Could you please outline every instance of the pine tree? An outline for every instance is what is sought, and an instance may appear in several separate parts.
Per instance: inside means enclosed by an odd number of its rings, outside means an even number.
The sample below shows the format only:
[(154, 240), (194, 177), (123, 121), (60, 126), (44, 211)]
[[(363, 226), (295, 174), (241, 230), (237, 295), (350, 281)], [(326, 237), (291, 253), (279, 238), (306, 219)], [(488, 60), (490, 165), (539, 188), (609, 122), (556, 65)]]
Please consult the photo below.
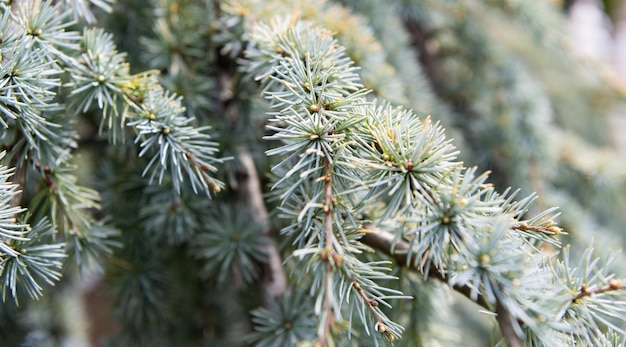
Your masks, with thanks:
[[(105, 337), (91, 343), (108, 346), (444, 346), (448, 345), (547, 346), (616, 346), (626, 344), (626, 287), (623, 276), (626, 217), (626, 166), (611, 146), (609, 118), (623, 102), (624, 89), (604, 68), (576, 55), (565, 35), (562, 14), (548, 1), (321, 1), (245, 0), (57, 1), (2, 1), (0, 27), (1, 78), (0, 89), (0, 340), (3, 346), (67, 346), (101, 328)], [(104, 304), (106, 312), (85, 308), (80, 298), (91, 282), (106, 295), (87, 304)], [(100, 313), (113, 329), (93, 324)]]

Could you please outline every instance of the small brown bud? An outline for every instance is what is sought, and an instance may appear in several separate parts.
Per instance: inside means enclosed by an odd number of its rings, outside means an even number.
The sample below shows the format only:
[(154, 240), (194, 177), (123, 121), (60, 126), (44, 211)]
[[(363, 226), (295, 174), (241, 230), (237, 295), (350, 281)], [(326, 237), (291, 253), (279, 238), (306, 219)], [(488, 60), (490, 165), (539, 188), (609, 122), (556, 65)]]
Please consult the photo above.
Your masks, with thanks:
[(323, 206), (323, 211), (325, 214), (329, 214), (331, 211), (330, 207), (326, 205)]
[(615, 290), (620, 289), (622, 285), (622, 281), (618, 279), (613, 278), (609, 280), (609, 285), (610, 289)]
[(547, 228), (548, 231), (553, 233), (557, 235), (561, 233), (561, 228), (554, 226), (550, 226), (552, 227)]
[(441, 220), (442, 224), (446, 225), (450, 224), (451, 220), (449, 216), (445, 215), (441, 218)]
[(343, 262), (343, 259), (339, 254), (333, 253), (332, 256), (333, 261), (336, 267), (341, 267)]

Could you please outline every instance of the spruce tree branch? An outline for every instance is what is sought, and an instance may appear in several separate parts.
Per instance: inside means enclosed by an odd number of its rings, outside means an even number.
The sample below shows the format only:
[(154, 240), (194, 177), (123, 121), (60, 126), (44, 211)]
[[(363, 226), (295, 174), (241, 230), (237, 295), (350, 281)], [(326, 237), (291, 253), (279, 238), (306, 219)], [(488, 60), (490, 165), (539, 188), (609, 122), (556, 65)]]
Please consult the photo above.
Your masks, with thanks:
[[(407, 253), (409, 246), (407, 242), (398, 239), (392, 234), (370, 225), (366, 227), (369, 232), (365, 233), (361, 238), (361, 242), (368, 246), (383, 252), (391, 257), (400, 265), (415, 269), (419, 271), (419, 265), (408, 261)], [(495, 312), (497, 314), (496, 319), (503, 336), (510, 347), (522, 347), (521, 340), (515, 331), (511, 316), (507, 310), (500, 301), (497, 301)], [(448, 276), (432, 265), (428, 272), (429, 278), (438, 280), (448, 284), (449, 280)], [(472, 288), (468, 286), (458, 285), (452, 285), (451, 288), (461, 294), (471, 299)], [(487, 302), (483, 296), (478, 296), (475, 302), (479, 305), (488, 310), (493, 310), (492, 306)]]
[[(240, 200), (247, 206), (251, 221), (257, 224), (262, 225), (261, 234), (271, 236), (271, 230), (266, 206), (262, 194), (261, 184), (259, 178), (252, 156), (246, 148), (240, 147), (238, 150), (238, 158), (245, 171), (244, 175), (239, 175), (238, 180), (239, 188), (238, 192)], [(267, 264), (263, 264), (263, 277), (261, 285), (263, 292), (264, 307), (271, 308), (277, 297), (284, 293), (287, 287), (287, 281), (278, 247), (274, 241), (263, 246), (268, 258)]]

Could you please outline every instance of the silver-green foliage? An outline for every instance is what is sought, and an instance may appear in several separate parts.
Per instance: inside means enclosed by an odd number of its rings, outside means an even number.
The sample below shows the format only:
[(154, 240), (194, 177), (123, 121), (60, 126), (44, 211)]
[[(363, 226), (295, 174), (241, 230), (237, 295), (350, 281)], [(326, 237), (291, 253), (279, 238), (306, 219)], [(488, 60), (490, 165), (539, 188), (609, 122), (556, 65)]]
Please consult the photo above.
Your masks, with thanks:
[[(198, 298), (205, 305), (216, 287), (230, 291), (211, 305), (223, 313), (214, 325), (244, 335), (227, 317), (236, 307), (227, 300), (247, 288), (264, 290), (255, 297), (265, 305), (250, 312), (255, 331), (238, 340), (262, 346), (408, 345), (424, 343), (416, 331), (421, 312), (431, 312), (446, 304), (438, 288), (422, 291), (425, 282), (440, 282), (465, 296), (496, 317), (504, 344), (518, 346), (613, 345), (624, 339), (625, 286), (611, 271), (611, 261), (600, 262), (589, 248), (573, 266), (568, 247), (560, 257), (555, 207), (537, 213), (535, 194), (520, 198), (517, 190), (498, 191), (489, 181), (489, 173), (465, 167), (437, 115), (425, 116), (415, 106), (445, 110), (429, 89), (417, 96), (409, 78), (422, 78), (419, 66), (409, 64), (407, 76), (392, 70), (402, 64), (391, 52), (375, 51), (370, 59), (361, 56), (362, 70), (350, 59), (355, 52), (368, 52), (367, 42), (353, 42), (338, 23), (336, 33), (323, 27), (324, 11), (341, 9), (331, 2), (313, 6), (302, 0), (302, 17), (274, 14), (274, 9), (290, 6), (281, 1), (265, 1), (264, 6), (237, 0), (215, 4), (154, 0), (142, 20), (152, 20), (153, 35), (135, 40), (144, 51), (139, 60), (156, 69), (132, 74), (127, 54), (118, 51), (114, 36), (99, 28), (78, 28), (96, 18), (85, 1), (27, 1), (1, 5), (0, 140), (4, 151), (0, 158), (0, 283), (3, 301), (18, 301), (22, 292), (39, 299), (46, 285), (55, 284), (68, 264), (105, 271), (117, 317), (124, 322), (119, 344), (169, 343), (168, 328), (197, 324), (195, 301), (190, 304), (182, 297)], [(480, 78), (460, 87), (472, 91), (471, 116), (483, 113), (486, 100), (503, 107), (491, 89), (503, 85), (520, 110), (526, 102), (517, 88), (534, 89), (529, 81), (505, 78), (518, 64), (495, 59), (475, 65), (486, 71), (491, 62), (498, 70), (488, 77), (488, 89)], [(98, 162), (100, 179), (95, 185), (102, 194), (78, 183), (81, 166), (78, 126), (86, 119), (95, 123), (106, 160)], [(217, 138), (229, 153), (251, 151), (261, 166), (268, 165), (269, 186), (266, 196), (250, 188), (251, 171), (236, 161), (220, 160), (210, 124), (216, 123)], [(428, 17), (422, 7), (430, 3), (408, 6), (408, 20), (423, 20), (473, 37), (474, 22), (453, 26), (455, 16)], [(518, 158), (527, 146), (547, 146), (535, 132), (518, 133), (506, 140), (523, 147), (505, 146)], [(401, 35), (399, 41), (379, 45), (409, 59), (408, 39)], [(289, 273), (288, 289), (268, 289), (268, 277)], [(373, 21), (374, 33), (389, 38), (400, 28)], [(532, 129), (543, 120), (513, 114), (513, 118)], [(512, 133), (517, 123), (480, 122)], [(280, 225), (280, 253), (269, 229)], [(270, 222), (258, 200), (281, 220)], [(103, 10), (112, 10), (110, 1), (91, 1)], [(470, 70), (451, 59), (444, 68)], [(425, 292), (439, 300), (429, 311)], [(380, 13), (386, 17), (403, 6), (396, 4)], [(439, 9), (455, 9), (457, 5), (444, 1)], [(522, 163), (506, 174), (519, 175)], [(375, 9), (377, 4), (368, 2), (363, 9)], [(184, 99), (169, 89), (185, 91)], [(483, 136), (489, 128), (472, 129)], [(362, 36), (376, 39), (367, 29)], [(211, 55), (221, 47), (222, 57)], [(416, 88), (428, 88), (421, 79)]]
[[(221, 183), (212, 177), (213, 164), (219, 161), (215, 156), (216, 146), (207, 133), (208, 127), (193, 126), (193, 119), (185, 116), (179, 99), (159, 86), (153, 71), (131, 76), (124, 54), (117, 52), (111, 36), (100, 29), (85, 28), (82, 34), (73, 29), (77, 23), (72, 18), (93, 19), (93, 15), (82, 1), (65, 4), (48, 1), (26, 1), (10, 5), (2, 3), (0, 9), (1, 61), (0, 72), (0, 138), (4, 151), (0, 159), (2, 164), (2, 200), (3, 228), (0, 253), (3, 301), (11, 299), (17, 301), (22, 291), (34, 298), (41, 296), (44, 284), (54, 284), (61, 276), (61, 269), (67, 256), (81, 268), (102, 268), (103, 258), (110, 256), (119, 243), (113, 240), (119, 232), (94, 218), (93, 212), (100, 208), (98, 192), (78, 184), (75, 152), (78, 138), (74, 125), (85, 112), (100, 112), (100, 133), (109, 135), (111, 143), (136, 141), (138, 150), (137, 157), (147, 157), (144, 174), (149, 180), (163, 182), (165, 175), (179, 192), (181, 184), (189, 184), (193, 191), (207, 194), (220, 189)], [(95, 1), (96, 6), (110, 9), (108, 1)], [(28, 208), (20, 208), (20, 201), (25, 201)]]
[[(334, 345), (326, 327), (337, 321), (348, 320), (348, 333), (352, 332), (353, 316), (359, 317), (364, 331), (380, 344), (377, 335), (388, 341), (399, 338), (403, 329), (379, 310), (378, 303), (386, 304), (389, 299), (409, 299), (396, 290), (370, 282), (369, 278), (392, 279), (384, 273), (390, 269), (386, 263), (362, 262), (355, 256), (365, 249), (355, 234), (369, 220), (384, 229), (386, 224), (399, 224), (400, 228), (390, 229), (396, 239), (409, 241), (406, 253), (409, 264), (425, 274), (435, 270), (454, 287), (469, 287), (469, 297), (477, 302), (480, 297), (486, 307), (509, 320), (513, 334), (548, 345), (571, 343), (568, 339), (587, 341), (598, 335), (593, 324), (574, 324), (564, 321), (563, 312), (542, 301), (556, 302), (556, 298), (546, 294), (564, 275), (552, 270), (553, 257), (538, 248), (541, 242), (559, 246), (552, 237), (561, 230), (554, 226), (555, 209), (550, 209), (529, 220), (521, 220), (533, 200), (532, 196), (517, 202), (512, 200), (515, 194), (498, 195), (486, 181), (487, 174), (475, 176), (475, 169), (464, 169), (455, 159), (456, 152), (438, 125), (400, 109), (367, 101), (340, 46), (324, 31), (304, 22), (289, 26), (289, 18), (283, 18), (269, 26), (262, 24), (252, 29), (251, 40), (255, 45), (247, 49), (245, 70), (263, 83), (264, 91), (274, 110), (268, 127), (275, 133), (266, 139), (281, 141), (281, 145), (268, 151), (270, 155), (284, 156), (272, 169), (281, 173), (273, 188), (282, 203), (282, 215), (292, 223), (283, 232), (296, 235), (297, 249), (294, 254), (313, 278), (310, 291), (316, 299), (316, 313), (320, 318), (317, 339), (324, 345)], [(610, 282), (607, 276), (596, 289), (618, 293), (622, 282)], [(563, 307), (567, 315), (582, 316), (573, 313), (577, 305)], [(565, 301), (577, 304), (578, 298), (570, 294)], [(371, 206), (384, 206), (382, 212), (371, 210)], [(623, 327), (609, 325), (622, 335)], [(566, 266), (568, 276), (577, 269)], [(577, 327), (588, 326), (585, 331), (576, 331)]]

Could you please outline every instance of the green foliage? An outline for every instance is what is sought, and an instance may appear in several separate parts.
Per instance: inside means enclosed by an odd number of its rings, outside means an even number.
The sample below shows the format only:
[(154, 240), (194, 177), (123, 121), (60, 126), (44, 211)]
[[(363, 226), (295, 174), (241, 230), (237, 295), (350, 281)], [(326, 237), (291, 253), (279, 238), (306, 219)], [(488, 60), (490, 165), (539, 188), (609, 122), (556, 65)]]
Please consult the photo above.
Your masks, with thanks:
[(243, 209), (233, 210), (220, 209), (209, 213), (204, 222), (207, 224), (202, 233), (196, 236), (195, 244), (198, 249), (194, 255), (205, 262), (202, 271), (202, 276), (206, 278), (212, 278), (222, 285), (229, 283), (239, 287), (250, 284), (258, 277), (259, 271), (258, 267), (267, 261), (267, 256), (263, 247), (270, 242), (267, 236), (261, 234), (259, 225), (249, 223)]
[[(603, 138), (608, 110), (622, 102), (619, 89), (597, 82), (606, 77), (576, 58), (560, 40), (561, 17), (551, 6), (517, 1), (333, 1), (231, 0), (198, 2), (171, 0), (112, 2), (105, 0), (52, 2), (35, 0), (1, 4), (0, 37), (0, 280), (3, 302), (0, 332), (11, 330), (23, 335), (6, 341), (52, 345), (60, 343), (55, 323), (19, 318), (39, 312), (54, 312), (64, 291), (72, 291), (79, 279), (96, 277), (116, 325), (106, 342), (112, 345), (409, 346), (460, 344), (460, 336), (477, 335), (476, 344), (519, 346), (609, 346), (624, 343), (626, 290), (619, 273), (623, 257), (603, 258), (604, 244), (624, 245), (625, 216), (615, 212), (625, 205), (626, 171)], [(543, 76), (547, 69), (573, 71), (562, 79)], [(476, 321), (471, 312), (480, 310), (488, 315)], [(485, 340), (490, 324), (499, 328)]]
[(310, 309), (310, 304), (303, 307), (303, 303), (307, 304), (305, 296), (301, 293), (294, 294), (289, 292), (283, 295), (278, 303), (275, 303), (275, 309), (270, 309), (263, 307), (257, 308), (251, 312), (252, 320), (257, 326), (256, 331), (249, 335), (249, 339), (256, 342), (257, 346), (273, 346), (277, 345), (297, 347), (300, 341), (314, 338), (312, 333), (315, 328), (313, 324), (314, 311)]
[(18, 239), (12, 244), (12, 251), (18, 250), (19, 254), (12, 255), (4, 258), (2, 262), (2, 281), (3, 285), (2, 292), (3, 302), (10, 296), (18, 303), (18, 290), (24, 292), (31, 298), (39, 298), (43, 293), (43, 284), (52, 285), (61, 278), (62, 258), (66, 257), (62, 243), (53, 243), (53, 226), (44, 219), (32, 227), (22, 240)]

